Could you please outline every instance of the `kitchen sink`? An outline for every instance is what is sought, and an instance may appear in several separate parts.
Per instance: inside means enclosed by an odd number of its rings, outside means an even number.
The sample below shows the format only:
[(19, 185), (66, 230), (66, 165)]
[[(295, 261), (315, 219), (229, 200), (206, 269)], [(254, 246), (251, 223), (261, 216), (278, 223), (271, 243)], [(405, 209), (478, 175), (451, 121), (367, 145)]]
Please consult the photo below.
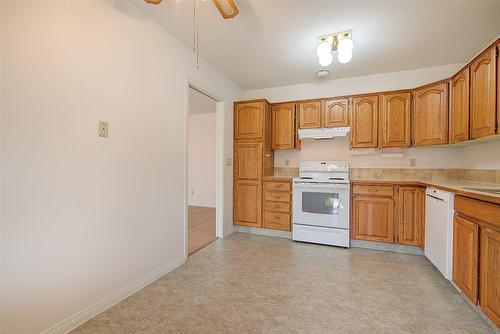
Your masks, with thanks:
[(471, 187), (464, 187), (464, 189), (466, 189), (481, 192), (492, 193), (490, 194), (500, 195), (500, 188), (489, 188)]

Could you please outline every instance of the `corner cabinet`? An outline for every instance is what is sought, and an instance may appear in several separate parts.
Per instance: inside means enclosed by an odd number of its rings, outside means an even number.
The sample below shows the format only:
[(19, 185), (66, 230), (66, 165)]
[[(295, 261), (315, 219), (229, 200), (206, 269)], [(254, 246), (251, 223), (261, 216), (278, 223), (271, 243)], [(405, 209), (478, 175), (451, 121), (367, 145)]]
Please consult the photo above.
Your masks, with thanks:
[(368, 95), (366, 96), (360, 96), (352, 98), (352, 106), (351, 137), (351, 148), (376, 148), (378, 145), (378, 95)]
[(384, 148), (393, 147), (409, 147), (411, 144), (411, 92), (400, 92), (396, 93), (380, 94), (380, 115), (381, 141), (380, 146)]
[(312, 100), (310, 101), (302, 101), (297, 103), (297, 107), (299, 116), (299, 128), (302, 129), (320, 128), (321, 126), (322, 100)]
[(453, 77), (450, 82), (450, 115), (449, 120), (450, 124), (449, 139), (449, 143), (457, 143), (463, 141), (469, 140), (469, 87), (470, 75), (469, 66)]
[(271, 150), (271, 107), (266, 100), (236, 102), (234, 106), (234, 115), (233, 176), (233, 224), (254, 227), (262, 227), (262, 197), (263, 177), (273, 174), (274, 156)]
[(497, 130), (498, 122), (497, 117), (496, 96), (497, 90), (496, 86), (497, 74), (497, 47), (493, 47), (483, 54), (470, 65), (471, 96), (470, 97), (470, 123), (471, 139), (474, 139), (495, 134)]
[(413, 124), (414, 138), (414, 146), (425, 146), (447, 144), (448, 140), (448, 82), (441, 82), (431, 85), (422, 87), (414, 91), (414, 120)]
[(295, 103), (291, 102), (292, 103), (283, 103), (273, 104), (271, 108), (272, 116), (272, 150), (287, 150), (296, 148), (296, 135), (295, 112)]
[(423, 236), (424, 236), (425, 216), (425, 188), (421, 187), (405, 186), (400, 186), (398, 193), (398, 234), (397, 241), (399, 244), (423, 247), (424, 243)]

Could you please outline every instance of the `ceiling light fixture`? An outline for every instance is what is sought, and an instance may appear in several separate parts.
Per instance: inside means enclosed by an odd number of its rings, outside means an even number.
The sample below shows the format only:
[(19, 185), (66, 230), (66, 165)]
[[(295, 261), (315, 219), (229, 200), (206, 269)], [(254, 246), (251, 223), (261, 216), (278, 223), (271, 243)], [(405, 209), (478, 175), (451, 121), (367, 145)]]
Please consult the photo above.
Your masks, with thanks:
[(238, 15), (239, 11), (234, 1), (232, 0), (213, 0), (213, 2), (217, 8), (224, 19), (229, 19), (233, 18), (237, 15)]
[(328, 77), (329, 73), (330, 73), (329, 71), (325, 69), (323, 69), (319, 70), (316, 74), (316, 78), (317, 77), (321, 79)]
[(352, 39), (352, 31), (345, 31), (343, 32), (335, 33), (327, 35), (321, 36), (318, 39), (318, 43), (316, 51), (320, 65), (325, 67), (330, 65), (333, 61), (333, 57), (332, 53), (337, 51), (337, 58), (340, 63), (344, 64), (349, 62), (352, 58), (352, 51), (354, 45)]

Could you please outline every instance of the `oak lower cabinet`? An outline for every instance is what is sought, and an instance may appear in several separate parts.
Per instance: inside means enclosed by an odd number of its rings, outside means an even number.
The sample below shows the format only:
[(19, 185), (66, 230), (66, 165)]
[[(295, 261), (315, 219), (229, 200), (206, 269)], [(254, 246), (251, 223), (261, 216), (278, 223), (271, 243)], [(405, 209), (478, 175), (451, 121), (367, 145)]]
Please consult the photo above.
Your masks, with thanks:
[(450, 84), (450, 94), (449, 139), (450, 144), (468, 140), (469, 138), (469, 81), (470, 74), (469, 67), (467, 67), (451, 79)]
[(295, 102), (291, 102), (287, 103), (281, 103), (273, 104), (271, 108), (272, 116), (272, 150), (281, 150), (300, 149), (300, 145), (297, 139), (297, 129), (298, 125), (296, 119)]
[(477, 224), (456, 214), (454, 219), (453, 264), (452, 277), (453, 281), (468, 298), (475, 304), (477, 303), (478, 293), (478, 248), (479, 228)]
[(351, 148), (374, 148), (378, 147), (378, 130), (379, 126), (378, 121), (379, 117), (378, 96), (376, 95), (369, 95), (365, 96), (357, 96), (352, 99), (351, 116), (352, 116), (351, 123)]
[(496, 134), (498, 125), (496, 100), (497, 88), (497, 47), (492, 47), (479, 56), (470, 66), (470, 123), (471, 139), (474, 139)]
[(274, 160), (274, 155), (271, 149), (271, 106), (266, 100), (239, 101), (234, 104), (234, 117), (233, 174), (233, 224), (254, 227), (262, 227), (262, 200), (263, 178), (273, 174)]
[(425, 146), (447, 144), (448, 140), (448, 82), (441, 82), (419, 88), (414, 91), (413, 131), (413, 136), (414, 146)]
[(263, 227), (265, 228), (289, 231), (291, 230), (291, 179), (273, 179), (273, 180), (264, 180), (264, 204)]
[(388, 197), (364, 196), (352, 196), (352, 239), (375, 241), (390, 243), (394, 243), (394, 234), (393, 230), (394, 222), (394, 203), (393, 199)]
[(480, 308), (493, 323), (500, 327), (500, 209), (500, 205), (485, 202), (456, 195), (454, 203), (455, 209), (453, 255), (453, 281), (463, 294), (469, 298), (474, 304), (478, 303)]
[(480, 242), (481, 246), (480, 251), (480, 306), (483, 311), (496, 325), (500, 327), (500, 232), (486, 228), (482, 228)]
[(411, 144), (411, 92), (396, 92), (394, 93), (388, 93), (380, 95), (380, 128), (381, 132), (380, 137), (381, 139), (380, 146), (384, 148), (393, 147), (409, 147)]
[(398, 224), (397, 242), (404, 245), (417, 246), (423, 248), (424, 242), (423, 238), (424, 234), (425, 218), (425, 188), (421, 187), (407, 186), (400, 186), (398, 190)]

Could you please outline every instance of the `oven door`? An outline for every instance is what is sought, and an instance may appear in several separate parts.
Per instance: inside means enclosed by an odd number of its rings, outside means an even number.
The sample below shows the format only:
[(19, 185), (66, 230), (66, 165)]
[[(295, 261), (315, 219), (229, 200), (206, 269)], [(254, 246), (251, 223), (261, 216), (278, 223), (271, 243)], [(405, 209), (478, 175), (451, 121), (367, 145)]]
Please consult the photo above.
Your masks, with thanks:
[(293, 223), (297, 224), (336, 228), (349, 229), (349, 184), (343, 184), (315, 183), (297, 182), (293, 186)]

